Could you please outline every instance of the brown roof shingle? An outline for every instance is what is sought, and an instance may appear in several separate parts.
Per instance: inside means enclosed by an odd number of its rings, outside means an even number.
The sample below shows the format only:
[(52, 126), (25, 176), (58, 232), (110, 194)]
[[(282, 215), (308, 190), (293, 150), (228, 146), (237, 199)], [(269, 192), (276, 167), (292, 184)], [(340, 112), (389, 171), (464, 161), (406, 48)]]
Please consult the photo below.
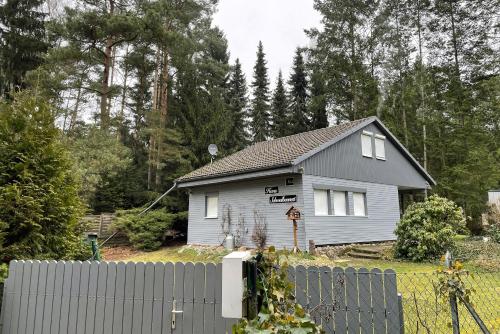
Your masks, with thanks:
[(257, 170), (277, 168), (277, 167), (291, 165), (294, 160), (314, 149), (347, 132), (354, 127), (367, 120), (366, 118), (326, 128), (319, 129), (284, 137), (256, 143), (240, 151), (197, 169), (179, 178), (177, 181), (182, 182), (198, 179), (221, 176), (232, 174), (240, 174)]

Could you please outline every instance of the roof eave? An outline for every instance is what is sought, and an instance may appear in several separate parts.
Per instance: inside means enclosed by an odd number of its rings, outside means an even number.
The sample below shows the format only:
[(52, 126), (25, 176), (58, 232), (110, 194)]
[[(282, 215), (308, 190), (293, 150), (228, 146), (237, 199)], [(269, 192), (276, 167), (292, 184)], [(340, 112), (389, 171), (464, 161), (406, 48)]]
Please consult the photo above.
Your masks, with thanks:
[(269, 167), (255, 168), (242, 171), (231, 172), (218, 174), (209, 175), (196, 177), (192, 178), (182, 179), (176, 179), (177, 185), (181, 185), (186, 183), (195, 182), (207, 181), (220, 178), (223, 179), (228, 177), (254, 173), (259, 172), (271, 171), (287, 167), (292, 167), (292, 163), (285, 163), (287, 164), (282, 164)]

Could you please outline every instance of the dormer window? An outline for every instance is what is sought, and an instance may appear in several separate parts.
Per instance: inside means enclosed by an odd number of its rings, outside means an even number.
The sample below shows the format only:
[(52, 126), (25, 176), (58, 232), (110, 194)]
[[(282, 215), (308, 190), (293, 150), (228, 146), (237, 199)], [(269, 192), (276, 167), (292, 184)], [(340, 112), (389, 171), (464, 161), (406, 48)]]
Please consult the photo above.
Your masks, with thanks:
[(375, 135), (375, 150), (376, 158), (380, 160), (384, 160), (386, 159), (385, 150), (385, 136), (380, 135), (376, 134), (378, 135)]
[(363, 131), (361, 135), (362, 152), (362, 156), (371, 158), (373, 157), (372, 148), (372, 141), (373, 133), (367, 131)]

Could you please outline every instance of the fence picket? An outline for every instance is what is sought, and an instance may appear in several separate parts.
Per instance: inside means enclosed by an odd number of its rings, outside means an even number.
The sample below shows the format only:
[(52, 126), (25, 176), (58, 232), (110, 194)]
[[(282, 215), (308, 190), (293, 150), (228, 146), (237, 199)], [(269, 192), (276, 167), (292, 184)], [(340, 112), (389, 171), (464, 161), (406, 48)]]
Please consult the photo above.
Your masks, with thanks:
[(174, 264), (169, 262), (165, 264), (164, 280), (163, 285), (164, 292), (163, 293), (163, 314), (162, 333), (164, 334), (172, 332), (172, 315), (174, 295), (174, 291), (175, 269)]
[(104, 296), (105, 296), (104, 305), (104, 320), (103, 333), (107, 334), (112, 333), (113, 327), (114, 309), (116, 298), (116, 286), (117, 266), (115, 262), (110, 262), (107, 266), (107, 275)]
[(56, 261), (50, 261), (47, 268), (46, 293), (44, 304), (43, 318), (42, 331), (43, 334), (51, 334), (51, 328), (52, 310), (54, 295), (54, 289), (56, 270)]
[(61, 310), (59, 322), (59, 333), (66, 334), (68, 331), (68, 326), (69, 314), (71, 291), (71, 285), (73, 280), (72, 277), (73, 272), (72, 269), (72, 263), (67, 261), (64, 265), (64, 276), (62, 288), (61, 301), (61, 307), (60, 305)]
[(37, 308), (39, 283), (41, 262), (39, 261), (33, 261), (32, 268), (31, 279), (29, 291), (28, 308), (26, 323), (26, 333), (32, 334), (34, 332), (36, 312)]
[(98, 284), (99, 276), (99, 263), (94, 261), (90, 265), (90, 269), (88, 289), (88, 297), (86, 317), (85, 332), (87, 334), (93, 334), (95, 330), (96, 315), (97, 293)]
[(23, 275), (20, 293), (20, 297), (19, 316), (17, 332), (20, 334), (26, 334), (26, 324), (28, 308), (28, 303), (29, 293), (26, 293), (30, 290), (32, 267), (32, 261), (26, 261), (23, 265)]
[(85, 333), (86, 329), (86, 319), (88, 299), (88, 294), (90, 275), (90, 267), (91, 265), (89, 261), (85, 261), (82, 265), (80, 274), (81, 278), (79, 287), (78, 308), (78, 317), (76, 331), (77, 329), (77, 334), (81, 334)]
[(70, 295), (69, 306), (68, 323), (67, 330), (68, 334), (75, 334), (77, 331), (76, 324), (77, 326), (78, 313), (80, 286), (81, 275), (82, 263), (78, 261), (79, 262), (72, 262), (71, 265), (72, 274)]
[(373, 316), (373, 327), (375, 333), (386, 333), (385, 305), (384, 298), (383, 275), (382, 271), (377, 268), (371, 270), (371, 274), (370, 276), (371, 280), (372, 302), (373, 308), (372, 312)]
[(370, 274), (367, 268), (360, 268), (358, 271), (358, 284), (359, 302), (359, 306), (360, 324), (361, 334), (373, 333), (372, 324), (372, 315), (371, 311), (372, 307), (370, 285)]
[(17, 261), (11, 261), (9, 268), (9, 274), (8, 278), (6, 282), (6, 290), (5, 288), (6, 294), (5, 303), (6, 307), (5, 308), (4, 315), (3, 332), (7, 334), (11, 333), (12, 313), (12, 308), (14, 296), (15, 282), (18, 278), (16, 276), (17, 269), (18, 263)]
[(152, 313), (151, 332), (155, 334), (161, 333), (162, 325), (162, 316), (163, 294), (164, 294), (163, 287), (165, 267), (163, 263), (154, 263), (154, 273), (153, 296)]
[(183, 333), (192, 333), (193, 329), (193, 313), (194, 303), (193, 305), (194, 297), (194, 292), (195, 268), (193, 263), (189, 262), (185, 264), (184, 271), (184, 299), (183, 314)]
[(62, 292), (64, 280), (65, 268), (65, 262), (59, 261), (56, 265), (55, 281), (54, 288), (54, 293), (52, 309), (51, 330), (51, 334), (59, 334), (59, 329), (61, 314), (62, 296)]
[(202, 263), (196, 263), (194, 273), (194, 300), (193, 315), (194, 313), (193, 322), (193, 334), (203, 333), (204, 317), (205, 288), (205, 265)]
[(397, 291), (397, 286), (396, 275), (395, 271), (391, 269), (384, 270), (384, 288), (386, 305), (387, 323), (387, 329), (389, 333), (399, 333), (400, 326), (399, 315), (399, 311)]
[(347, 326), (348, 332), (358, 329), (360, 325), (359, 320), (358, 297), (357, 274), (356, 270), (350, 267), (345, 270), (346, 286), (346, 294), (347, 316)]
[(145, 264), (141, 262), (135, 264), (135, 272), (134, 293), (133, 300), (132, 323), (132, 334), (140, 334), (142, 327), (142, 320), (144, 301), (144, 288), (145, 268)]
[(316, 323), (321, 324), (321, 319), (320, 314), (318, 306), (319, 306), (321, 301), (320, 298), (319, 274), (318, 267), (309, 267), (307, 273), (307, 278), (308, 282), (307, 284), (308, 288), (307, 292), (309, 297), (309, 308), (312, 318)]
[(16, 280), (12, 283), (14, 283), (14, 296), (12, 306), (13, 310), (11, 318), (12, 318), (11, 323), (11, 328), (17, 331), (19, 328), (19, 321), (21, 297), (22, 285), (23, 281), (24, 261), (19, 261), (16, 266)]
[(328, 333), (333, 333), (334, 331), (333, 321), (334, 311), (334, 307), (332, 291), (333, 288), (332, 283), (332, 271), (330, 267), (323, 266), (319, 269), (320, 271), (321, 293), (321, 303), (323, 306), (321, 310), (321, 323), (324, 330)]
[(116, 274), (115, 293), (114, 304), (113, 315), (112, 334), (121, 334), (123, 331), (123, 318), (124, 312), (125, 292), (126, 266), (124, 262), (119, 262), (116, 267)]
[(308, 308), (307, 287), (307, 274), (306, 269), (304, 266), (300, 265), (298, 266), (297, 266), (295, 270), (296, 280), (296, 295), (297, 301), (300, 305), (306, 309), (310, 309)]
[(144, 299), (142, 321), (142, 334), (147, 334), (151, 333), (151, 328), (153, 307), (154, 289), (155, 268), (153, 263), (147, 262), (145, 269), (145, 277), (144, 282), (145, 280), (144, 293)]
[[(181, 263), (176, 263), (174, 267), (175, 272), (174, 285), (174, 296), (173, 307), (176, 310), (182, 310), (182, 308), (184, 297), (184, 270), (185, 266)], [(176, 333), (183, 334), (183, 313), (177, 313), (175, 316), (175, 327), (172, 331), (172, 333)]]
[(205, 334), (215, 334), (215, 296), (216, 286), (218, 283), (216, 280), (216, 266), (209, 262), (206, 266), (206, 275), (205, 298), (205, 302), (203, 306), (204, 310), (204, 322), (203, 326)]
[(346, 313), (345, 294), (345, 274), (343, 269), (338, 267), (332, 269), (333, 293), (334, 305), (335, 309), (334, 320), (335, 333), (347, 333)]
[(130, 262), (126, 264), (125, 285), (123, 317), (123, 326), (122, 324), (123, 333), (129, 334), (132, 333), (132, 319), (134, 303), (134, 296), (135, 276), (136, 264)]

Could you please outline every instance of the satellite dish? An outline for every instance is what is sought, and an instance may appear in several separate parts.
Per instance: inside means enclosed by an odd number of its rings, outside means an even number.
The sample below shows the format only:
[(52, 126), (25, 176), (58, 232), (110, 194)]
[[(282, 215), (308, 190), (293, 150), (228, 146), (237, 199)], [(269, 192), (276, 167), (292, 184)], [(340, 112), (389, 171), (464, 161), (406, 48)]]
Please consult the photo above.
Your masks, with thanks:
[(218, 152), (218, 148), (216, 144), (211, 144), (208, 146), (208, 150), (210, 154), (210, 155), (215, 156), (216, 156)]

